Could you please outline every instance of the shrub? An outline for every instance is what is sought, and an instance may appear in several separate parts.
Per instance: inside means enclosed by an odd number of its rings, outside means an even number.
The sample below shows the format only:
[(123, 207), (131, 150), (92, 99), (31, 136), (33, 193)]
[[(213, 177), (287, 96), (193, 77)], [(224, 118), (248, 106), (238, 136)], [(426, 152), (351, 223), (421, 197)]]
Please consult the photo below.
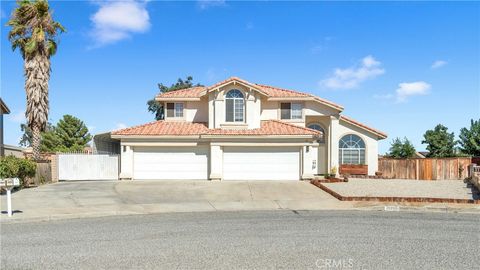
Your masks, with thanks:
[(36, 164), (33, 160), (19, 158), (12, 156), (8, 156), (0, 159), (0, 178), (19, 178), (21, 183), (21, 187), (28, 186), (28, 178), (34, 177), (36, 173)]

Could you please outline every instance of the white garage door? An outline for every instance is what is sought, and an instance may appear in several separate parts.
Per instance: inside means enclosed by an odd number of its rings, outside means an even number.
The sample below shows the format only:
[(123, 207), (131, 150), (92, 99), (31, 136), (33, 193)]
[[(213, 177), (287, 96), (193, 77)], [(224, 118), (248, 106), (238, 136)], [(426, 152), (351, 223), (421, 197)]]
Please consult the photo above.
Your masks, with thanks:
[(178, 180), (182, 179), (189, 180), (203, 180), (208, 178), (208, 148), (203, 146), (198, 147), (134, 147), (134, 179), (173, 180)]
[(224, 180), (300, 180), (300, 151), (299, 147), (224, 147), (223, 160), (224, 160), (223, 169), (223, 176)]

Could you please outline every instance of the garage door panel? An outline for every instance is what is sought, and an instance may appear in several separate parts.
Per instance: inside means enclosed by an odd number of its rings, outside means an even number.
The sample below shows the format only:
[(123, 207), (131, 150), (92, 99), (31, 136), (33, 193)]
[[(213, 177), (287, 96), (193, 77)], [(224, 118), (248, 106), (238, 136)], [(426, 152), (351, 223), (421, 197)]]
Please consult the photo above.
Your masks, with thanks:
[(134, 150), (134, 179), (150, 179), (169, 180), (184, 179), (186, 180), (207, 179), (208, 175), (208, 147), (136, 147)]
[(223, 176), (224, 180), (300, 180), (300, 156), (298, 147), (285, 147), (281, 148), (277, 147), (224, 147), (224, 167)]

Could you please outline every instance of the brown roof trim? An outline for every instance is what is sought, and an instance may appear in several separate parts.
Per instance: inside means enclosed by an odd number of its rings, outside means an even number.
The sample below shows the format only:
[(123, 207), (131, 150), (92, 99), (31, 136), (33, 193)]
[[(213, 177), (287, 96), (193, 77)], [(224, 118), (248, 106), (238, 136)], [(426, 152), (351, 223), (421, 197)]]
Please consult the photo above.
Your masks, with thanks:
[(231, 77), (227, 79), (214, 84), (214, 85), (208, 87), (208, 91), (214, 90), (232, 82), (238, 82), (247, 86), (258, 91), (260, 93), (266, 96), (268, 96), (258, 85), (254, 84), (240, 78), (236, 77)]
[(0, 110), (2, 114), (9, 114), (10, 112), (10, 110), (3, 100), (3, 99), (0, 98)]
[(353, 119), (343, 115), (342, 116), (341, 114), (340, 119), (346, 122), (361, 128), (370, 132), (378, 136), (380, 140), (381, 139), (385, 139), (387, 138), (387, 134), (378, 130), (361, 123)]

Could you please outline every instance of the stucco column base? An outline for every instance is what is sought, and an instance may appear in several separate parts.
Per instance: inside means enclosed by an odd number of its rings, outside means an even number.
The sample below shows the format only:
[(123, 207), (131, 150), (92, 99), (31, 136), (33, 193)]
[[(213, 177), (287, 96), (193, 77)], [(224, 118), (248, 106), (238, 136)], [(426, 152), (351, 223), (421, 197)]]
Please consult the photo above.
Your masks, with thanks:
[(312, 174), (303, 174), (302, 176), (302, 180), (310, 180), (314, 178), (314, 175)]
[(210, 179), (212, 181), (220, 181), (222, 178), (222, 176), (217, 174), (210, 174), (209, 180)]
[(119, 178), (121, 180), (132, 180), (132, 175), (128, 173), (120, 173)]

